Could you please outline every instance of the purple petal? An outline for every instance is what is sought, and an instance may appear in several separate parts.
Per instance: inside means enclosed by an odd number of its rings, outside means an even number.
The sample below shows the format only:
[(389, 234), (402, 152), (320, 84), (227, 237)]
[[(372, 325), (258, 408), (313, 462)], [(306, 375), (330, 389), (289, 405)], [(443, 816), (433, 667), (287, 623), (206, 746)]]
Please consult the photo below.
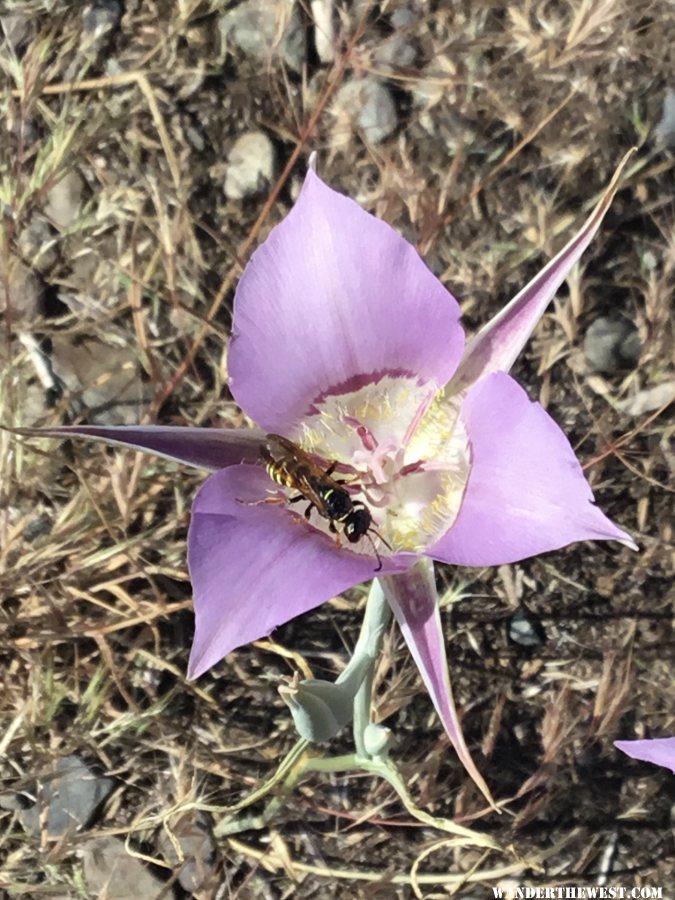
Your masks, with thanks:
[(233, 337), (228, 358), (230, 387), (239, 405), (267, 430), (288, 433), (318, 397), (341, 386), (363, 385), (386, 373), (409, 373), (439, 385), (445, 384), (458, 366), (464, 343), (457, 303), (421, 260), (415, 249), (388, 225), (369, 214), (350, 199), (330, 189), (310, 169), (296, 205), (253, 256), (239, 284), (234, 303)]
[(675, 737), (653, 739), (622, 741), (615, 741), (614, 746), (632, 758), (662, 766), (669, 769), (675, 774)]
[(471, 388), (460, 411), (470, 440), (471, 469), (460, 512), (453, 526), (427, 553), (432, 558), (461, 565), (488, 566), (513, 562), (581, 540), (614, 539), (637, 549), (630, 537), (610, 521), (593, 503), (593, 495), (569, 442), (558, 426), (539, 404), (531, 401), (523, 389), (506, 373), (496, 373), (483, 379)]
[(405, 574), (383, 577), (382, 583), (385, 594), (443, 725), (463, 765), (490, 804), (495, 805), (488, 787), (478, 770), (466, 745), (453, 699), (449, 678), (444, 639), (438, 604), (433, 565), (430, 560), (421, 560)]
[[(321, 533), (282, 506), (274, 504), (245, 505), (270, 496), (271, 481), (261, 468), (245, 465), (225, 469), (212, 475), (201, 488), (194, 502), (188, 538), (188, 561), (194, 592), (196, 628), (189, 666), (189, 677), (196, 678), (234, 649), (269, 634), (274, 628), (319, 605), (347, 588), (373, 578), (376, 563), (372, 558), (337, 547), (333, 539)], [(383, 559), (383, 571), (401, 570), (402, 564)]]
[(260, 459), (260, 445), (265, 433), (250, 429), (226, 429), (168, 426), (91, 426), (79, 425), (42, 428), (24, 428), (10, 429), (15, 433), (28, 436), (63, 438), (85, 438), (136, 449), (200, 468), (215, 470), (245, 462), (254, 462)]
[(579, 231), (527, 286), (484, 326), (467, 344), (464, 356), (459, 368), (447, 390), (450, 394), (465, 389), (483, 376), (496, 371), (508, 371), (520, 353), (550, 302), (595, 235), (606, 213), (617, 190), (620, 178), (629, 159), (634, 151), (632, 149), (622, 160), (602, 198)]

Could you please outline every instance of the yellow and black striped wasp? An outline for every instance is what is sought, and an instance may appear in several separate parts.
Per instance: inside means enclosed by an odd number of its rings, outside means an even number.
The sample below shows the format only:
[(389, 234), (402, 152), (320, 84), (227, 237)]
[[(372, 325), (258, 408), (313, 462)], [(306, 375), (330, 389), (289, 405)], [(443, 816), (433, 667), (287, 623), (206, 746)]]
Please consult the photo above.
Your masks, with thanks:
[(293, 442), (277, 434), (268, 434), (259, 451), (266, 466), (267, 473), (273, 481), (299, 493), (289, 499), (290, 504), (306, 500), (309, 504), (304, 514), (308, 521), (314, 508), (319, 515), (328, 520), (330, 532), (337, 533), (336, 523), (344, 527), (342, 532), (350, 543), (357, 543), (364, 535), (370, 542), (378, 563), (376, 571), (381, 571), (382, 561), (370, 534), (371, 530), (388, 547), (387, 542), (373, 529), (371, 512), (362, 501), (354, 500), (343, 485), (347, 482), (335, 480), (332, 476), (339, 462), (332, 462), (325, 471), (303, 450)]

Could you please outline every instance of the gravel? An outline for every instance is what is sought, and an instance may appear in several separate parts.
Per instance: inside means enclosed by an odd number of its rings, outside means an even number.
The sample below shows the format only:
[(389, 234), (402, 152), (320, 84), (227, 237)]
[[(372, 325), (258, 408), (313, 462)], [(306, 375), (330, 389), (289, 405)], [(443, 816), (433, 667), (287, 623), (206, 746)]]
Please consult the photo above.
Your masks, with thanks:
[(252, 131), (244, 134), (235, 141), (229, 153), (224, 188), (226, 197), (231, 200), (239, 200), (255, 194), (264, 188), (273, 179), (275, 164), (275, 151), (271, 140), (262, 131)]
[(279, 56), (293, 71), (300, 71), (304, 57), (304, 34), (302, 22), (297, 7), (293, 6), (290, 10), (282, 4), (274, 4), (266, 0), (248, 0), (223, 15), (219, 22), (220, 35), (224, 45), (233, 44), (245, 53), (257, 59), (268, 60)]
[(641, 354), (641, 343), (637, 329), (629, 321), (607, 317), (599, 317), (589, 327), (584, 337), (583, 348), (586, 360), (591, 370), (608, 374), (614, 374), (625, 369), (635, 367)]
[(389, 89), (377, 79), (369, 77), (351, 79), (345, 82), (336, 95), (333, 110), (336, 120), (337, 137), (348, 140), (354, 130), (361, 132), (367, 143), (378, 144), (392, 134), (397, 125), (397, 116), (395, 102)]

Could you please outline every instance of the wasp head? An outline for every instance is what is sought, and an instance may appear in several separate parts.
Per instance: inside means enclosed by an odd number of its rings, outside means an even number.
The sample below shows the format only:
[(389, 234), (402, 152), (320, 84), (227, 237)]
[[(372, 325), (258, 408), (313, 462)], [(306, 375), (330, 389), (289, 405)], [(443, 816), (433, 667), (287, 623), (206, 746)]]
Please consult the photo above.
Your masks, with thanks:
[(360, 508), (358, 509), (353, 509), (349, 515), (344, 519), (344, 533), (350, 543), (355, 543), (370, 530), (372, 522), (372, 518), (368, 508)]

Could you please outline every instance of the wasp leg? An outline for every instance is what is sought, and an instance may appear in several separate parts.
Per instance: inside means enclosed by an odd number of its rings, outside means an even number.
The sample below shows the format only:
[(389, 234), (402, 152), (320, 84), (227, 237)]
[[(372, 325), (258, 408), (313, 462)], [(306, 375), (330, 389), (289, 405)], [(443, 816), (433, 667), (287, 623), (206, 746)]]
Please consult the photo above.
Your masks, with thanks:
[[(345, 479), (333, 479), (336, 483), (340, 485), (345, 484), (351, 484), (358, 478), (358, 474), (352, 474), (349, 478)], [(334, 472), (339, 464), (339, 461), (334, 461), (324, 473), (325, 477), (331, 477)]]
[(247, 506), (252, 506), (250, 507), (266, 504), (281, 504), (286, 502), (286, 497), (273, 496), (253, 501), (247, 501), (236, 498), (236, 503)]
[[(308, 499), (301, 494), (295, 496), (288, 499), (288, 504), (294, 504)], [(309, 520), (311, 512), (316, 506), (310, 502), (307, 508), (304, 513), (305, 519)]]

